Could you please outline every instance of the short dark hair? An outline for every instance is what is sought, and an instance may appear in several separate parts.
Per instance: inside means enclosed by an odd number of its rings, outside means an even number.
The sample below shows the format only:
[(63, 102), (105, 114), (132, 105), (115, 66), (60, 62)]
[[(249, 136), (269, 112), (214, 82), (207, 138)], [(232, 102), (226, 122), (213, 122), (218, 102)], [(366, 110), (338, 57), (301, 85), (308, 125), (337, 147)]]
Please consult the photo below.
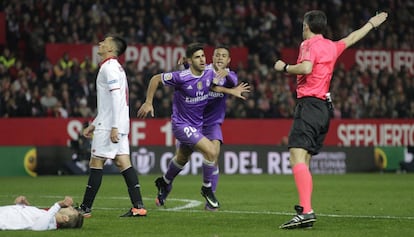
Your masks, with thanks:
[(326, 15), (323, 11), (317, 10), (311, 10), (313, 11), (308, 11), (304, 16), (304, 21), (309, 27), (310, 31), (316, 34), (323, 34), (326, 29), (327, 25), (327, 19)]
[(187, 58), (191, 58), (196, 51), (200, 50), (204, 50), (204, 44), (200, 43), (191, 43), (191, 44), (187, 46), (186, 52), (186, 56)]
[(116, 47), (116, 55), (118, 56), (122, 55), (125, 51), (127, 47), (127, 44), (125, 40), (119, 36), (111, 36), (114, 43)]
[(227, 51), (229, 54), (230, 57), (230, 48), (226, 45), (217, 45), (216, 44), (215, 49), (223, 49), (227, 50)]

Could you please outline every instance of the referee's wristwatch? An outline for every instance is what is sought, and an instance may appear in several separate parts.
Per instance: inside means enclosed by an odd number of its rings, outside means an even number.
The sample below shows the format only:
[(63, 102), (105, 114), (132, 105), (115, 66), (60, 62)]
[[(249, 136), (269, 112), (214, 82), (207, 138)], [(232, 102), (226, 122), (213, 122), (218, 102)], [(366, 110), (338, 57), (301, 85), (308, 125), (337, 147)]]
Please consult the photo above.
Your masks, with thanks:
[(285, 63), (284, 68), (283, 66), (283, 71), (287, 73), (289, 73), (287, 71), (289, 64)]

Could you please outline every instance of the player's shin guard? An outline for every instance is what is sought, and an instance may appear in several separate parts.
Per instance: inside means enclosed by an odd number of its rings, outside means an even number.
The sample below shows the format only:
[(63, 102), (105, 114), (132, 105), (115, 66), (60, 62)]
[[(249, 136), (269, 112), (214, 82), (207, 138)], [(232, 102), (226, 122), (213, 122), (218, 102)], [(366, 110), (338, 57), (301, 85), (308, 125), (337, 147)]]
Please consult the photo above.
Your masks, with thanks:
[(100, 187), (102, 182), (103, 171), (104, 170), (100, 169), (91, 168), (89, 177), (87, 185), (85, 191), (82, 204), (86, 207), (90, 209), (91, 209), (95, 198)]
[(175, 156), (169, 163), (167, 171), (164, 176), (164, 179), (167, 183), (168, 184), (173, 181), (176, 176), (182, 171), (183, 168), (184, 167), (177, 163)]
[(140, 190), (140, 187), (138, 177), (133, 167), (130, 167), (125, 170), (121, 172), (124, 178), (126, 184), (127, 184), (129, 196), (132, 204), (135, 208), (140, 208), (144, 207)]
[(216, 170), (213, 172), (212, 177), (211, 183), (212, 185), (212, 191), (215, 192), (216, 190), (217, 185), (219, 177), (219, 169), (218, 165), (214, 166), (216, 167)]
[(215, 166), (214, 162), (209, 161), (204, 159), (202, 167), (203, 171), (203, 186), (207, 187), (211, 187), (212, 184), (213, 174), (216, 170), (216, 166)]

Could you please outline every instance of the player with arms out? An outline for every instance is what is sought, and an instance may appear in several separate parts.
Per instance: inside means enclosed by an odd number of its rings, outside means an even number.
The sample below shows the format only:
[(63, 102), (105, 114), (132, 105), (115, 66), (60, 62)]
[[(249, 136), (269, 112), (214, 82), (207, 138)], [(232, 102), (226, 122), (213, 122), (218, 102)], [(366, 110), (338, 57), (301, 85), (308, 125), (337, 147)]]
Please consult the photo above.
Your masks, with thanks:
[[(204, 111), (203, 117), (203, 127), (202, 132), (209, 140), (213, 142), (217, 156), (214, 161), (215, 163), (215, 169), (212, 174), (212, 177), (204, 177), (206, 174), (210, 174), (212, 172), (203, 172), (203, 181), (211, 179), (211, 185), (213, 193), (215, 194), (218, 182), (219, 172), (218, 160), (220, 153), (220, 148), (223, 141), (221, 126), (224, 120), (226, 112), (226, 102), (227, 94), (220, 92), (210, 91), (207, 105)], [(228, 69), (228, 66), (231, 60), (229, 47), (223, 46), (217, 46), (214, 50), (212, 59), (213, 63), (206, 66), (208, 68), (214, 67), (213, 68), (217, 78), (222, 78), (222, 85), (227, 88), (234, 88), (238, 83), (238, 79), (236, 73)], [(185, 64), (185, 57), (179, 60), (178, 64), (188, 68), (188, 64)], [(205, 210), (214, 211), (218, 209), (211, 207), (206, 201)], [(203, 162), (203, 170), (211, 167)], [(191, 157), (186, 157), (188, 161)]]
[[(215, 163), (215, 169), (212, 174), (211, 183), (212, 190), (215, 194), (217, 188), (219, 173), (218, 161), (220, 153), (220, 147), (223, 142), (223, 138), (221, 126), (224, 120), (226, 112), (226, 105), (227, 93), (210, 91), (207, 105), (204, 111), (203, 120), (203, 133), (207, 138), (213, 142), (217, 156), (214, 161)], [(224, 81), (223, 86), (227, 88), (232, 88), (238, 85), (238, 78), (236, 72), (228, 70), (228, 66), (231, 60), (229, 47), (221, 46), (217, 46), (213, 52), (212, 63), (213, 68), (218, 78), (223, 78)], [(212, 211), (217, 210), (216, 208), (212, 208), (206, 201), (205, 209)], [(203, 164), (203, 170), (210, 167), (204, 164)], [(210, 179), (208, 177), (203, 179)]]
[(190, 67), (186, 70), (157, 74), (152, 77), (147, 91), (146, 100), (137, 113), (138, 118), (144, 118), (149, 114), (154, 117), (154, 111), (152, 103), (155, 92), (159, 84), (174, 87), (172, 122), (173, 133), (178, 141), (177, 146), (176, 154), (170, 162), (166, 173), (161, 177), (157, 178), (155, 182), (158, 192), (156, 200), (156, 204), (160, 206), (164, 205), (167, 197), (172, 187), (172, 183), (175, 177), (180, 173), (193, 151), (199, 151), (204, 157), (203, 161), (207, 168), (203, 168), (204, 177), (208, 177), (204, 181), (201, 190), (201, 194), (212, 208), (219, 208), (219, 203), (212, 190), (211, 185), (211, 178), (215, 168), (215, 160), (218, 155), (213, 143), (202, 134), (203, 118), (204, 110), (207, 104), (210, 89), (220, 92), (228, 93), (244, 99), (241, 94), (248, 91), (248, 87), (243, 85), (233, 89), (228, 89), (221, 86), (213, 86), (213, 83), (219, 84), (221, 80), (215, 77), (215, 71), (211, 68), (206, 68), (203, 45), (199, 43), (193, 43), (188, 46), (186, 52), (186, 60)]
[(279, 227), (283, 229), (306, 228), (310, 228), (316, 220), (316, 216), (311, 205), (312, 188), (313, 184), (312, 177), (309, 168), (310, 159), (320, 151), (329, 128), (330, 116), (332, 107), (331, 103), (327, 97), (334, 68), (337, 59), (345, 49), (351, 46), (360, 40), (370, 31), (381, 25), (386, 19), (388, 14), (384, 12), (370, 18), (368, 22), (359, 29), (351, 33), (346, 37), (338, 41), (332, 41), (323, 37), (323, 33), (327, 26), (327, 18), (324, 12), (317, 10), (313, 10), (305, 13), (303, 23), (303, 36), (304, 40), (301, 44), (297, 63), (293, 65), (289, 65), (281, 60), (277, 60), (274, 66), (275, 70), (297, 75), (297, 104), (295, 109), (294, 120), (289, 135), (288, 144), (290, 155), (290, 163), (299, 196), (300, 205), (296, 205), (295, 208), (297, 215)]
[(138, 177), (134, 169), (131, 164), (129, 142), (128, 136), (130, 127), (129, 110), (129, 95), (127, 78), (124, 70), (118, 61), (117, 58), (125, 52), (127, 46), (125, 41), (121, 38), (117, 36), (109, 36), (99, 43), (98, 53), (101, 58), (100, 68), (98, 73), (96, 82), (97, 94), (97, 116), (89, 126), (83, 130), (84, 137), (92, 138), (89, 180), (87, 184), (82, 203), (80, 207), (85, 217), (90, 217), (92, 206), (102, 181), (104, 162), (109, 159), (113, 160), (123, 176), (128, 189), (130, 200), (133, 206), (130, 210), (120, 217), (135, 217), (146, 216), (147, 212), (143, 204)]

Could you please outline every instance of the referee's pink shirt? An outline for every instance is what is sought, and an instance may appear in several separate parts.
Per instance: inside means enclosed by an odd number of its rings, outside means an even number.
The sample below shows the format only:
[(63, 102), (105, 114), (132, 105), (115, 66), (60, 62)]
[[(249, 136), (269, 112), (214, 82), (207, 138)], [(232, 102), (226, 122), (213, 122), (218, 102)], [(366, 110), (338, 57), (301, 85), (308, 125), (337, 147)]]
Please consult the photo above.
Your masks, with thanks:
[(339, 57), (346, 48), (344, 41), (333, 41), (326, 39), (321, 35), (317, 35), (301, 43), (297, 64), (305, 61), (309, 61), (313, 64), (313, 68), (310, 74), (306, 75), (297, 75), (297, 98), (308, 97), (314, 97), (325, 100), (325, 94), (329, 91), (330, 83), (337, 58)]

